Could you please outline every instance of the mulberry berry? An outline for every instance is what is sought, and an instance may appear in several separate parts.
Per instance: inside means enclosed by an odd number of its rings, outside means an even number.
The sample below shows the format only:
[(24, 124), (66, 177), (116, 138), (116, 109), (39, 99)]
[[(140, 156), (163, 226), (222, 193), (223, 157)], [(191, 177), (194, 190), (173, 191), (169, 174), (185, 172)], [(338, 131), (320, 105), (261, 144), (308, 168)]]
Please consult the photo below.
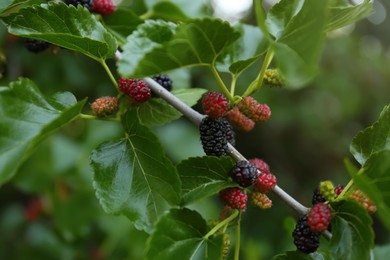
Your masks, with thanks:
[(269, 166), (264, 160), (257, 158), (252, 158), (254, 159), (250, 159), (249, 162), (251, 162), (261, 173), (263, 172), (265, 173), (270, 171), (270, 167)]
[(313, 193), (312, 201), (312, 205), (314, 205), (318, 203), (325, 202), (326, 200), (325, 196), (322, 195), (320, 189), (318, 185), (314, 190)]
[(225, 117), (223, 117), (219, 120), (224, 124), (225, 130), (225, 135), (227, 140), (231, 145), (235, 146), (235, 133), (232, 126), (229, 122)]
[(235, 187), (231, 188), (228, 188), (224, 189), (219, 192), (219, 195), (221, 199), (225, 204), (226, 205), (233, 209), (245, 209), (246, 207), (247, 202), (248, 198), (244, 191), (242, 189)]
[(116, 111), (118, 110), (119, 104), (118, 100), (116, 97), (104, 96), (97, 99), (91, 104), (91, 108), (94, 115), (98, 117), (106, 117), (112, 114)]
[(108, 15), (114, 12), (116, 8), (115, 5), (112, 0), (93, 0), (92, 4), (91, 9), (92, 12), (101, 14), (102, 15)]
[(313, 194), (313, 196), (311, 200), (311, 204), (314, 205), (321, 202), (325, 202), (326, 200), (325, 196), (321, 194), (320, 187), (318, 186), (314, 189)]
[(79, 4), (80, 5), (88, 9), (89, 11), (91, 8), (91, 7), (93, 0), (65, 0), (65, 4), (70, 5), (76, 6), (76, 8)]
[(119, 90), (129, 96), (135, 105), (140, 105), (150, 99), (151, 95), (151, 91), (150, 89), (144, 81), (139, 79), (134, 79), (122, 78), (118, 80), (118, 86)]
[(201, 122), (199, 127), (200, 133), (200, 137), (204, 152), (207, 154), (205, 155), (218, 156), (227, 155), (227, 145), (226, 128), (224, 124), (221, 120), (206, 116)]
[(261, 104), (251, 96), (246, 96), (248, 97), (245, 97), (239, 102), (237, 106), (241, 112), (249, 118), (256, 122), (261, 122), (265, 121), (269, 119), (271, 115), (271, 111), (268, 105), (264, 104)]
[(335, 188), (332, 182), (330, 181), (324, 181), (320, 183), (320, 189), (321, 193), (325, 198), (327, 201), (331, 201), (335, 199), (336, 197)]
[(247, 161), (239, 161), (232, 170), (231, 172), (231, 176), (233, 180), (241, 186), (243, 187), (247, 187), (253, 184), (256, 180), (258, 176), (258, 172), (256, 167), (254, 165)]
[(323, 203), (316, 203), (311, 209), (308, 214), (308, 218), (307, 221), (310, 228), (312, 232), (322, 232), (328, 229), (329, 224), (331, 220), (331, 211), (327, 204)]
[(229, 121), (231, 124), (239, 129), (244, 131), (247, 132), (251, 131), (254, 127), (255, 126), (255, 122), (254, 121), (247, 117), (241, 112), (239, 110), (237, 107), (232, 107), (234, 108), (227, 113), (227, 117)]
[(334, 188), (334, 189), (336, 196), (339, 196), (343, 190), (344, 188), (344, 186), (340, 185), (339, 185)]
[(271, 190), (276, 186), (276, 177), (272, 174), (269, 172), (263, 172), (258, 175), (257, 180), (254, 185), (254, 189), (259, 192), (264, 193), (266, 193)]
[(284, 86), (284, 81), (279, 71), (275, 69), (268, 69), (265, 71), (264, 78), (264, 83), (265, 83), (271, 87), (280, 87)]
[(369, 213), (375, 213), (376, 209), (376, 206), (369, 197), (362, 192), (361, 190), (357, 189), (350, 195), (350, 198), (354, 200), (360, 205), (364, 207)]
[(216, 118), (220, 118), (221, 117), (228, 111), (229, 107), (229, 103), (227, 99), (222, 93), (213, 92), (209, 92), (205, 94), (204, 94), (201, 101), (203, 109), (206, 115)]
[(27, 50), (34, 53), (38, 53), (43, 51), (49, 48), (51, 44), (47, 42), (39, 40), (29, 38), (25, 40), (25, 44), (24, 45)]
[(267, 209), (272, 207), (272, 201), (266, 194), (259, 192), (253, 192), (251, 195), (251, 200), (254, 205), (262, 209)]
[(300, 216), (297, 221), (295, 228), (292, 234), (294, 241), (295, 246), (296, 245), (297, 249), (307, 254), (311, 253), (316, 251), (319, 246), (320, 239), (321, 233), (319, 232), (315, 232), (311, 231), (309, 226), (307, 222), (308, 214), (307, 214)]
[(172, 90), (173, 82), (171, 78), (168, 75), (164, 74), (160, 74), (151, 78), (157, 82), (163, 87), (167, 90), (170, 91)]

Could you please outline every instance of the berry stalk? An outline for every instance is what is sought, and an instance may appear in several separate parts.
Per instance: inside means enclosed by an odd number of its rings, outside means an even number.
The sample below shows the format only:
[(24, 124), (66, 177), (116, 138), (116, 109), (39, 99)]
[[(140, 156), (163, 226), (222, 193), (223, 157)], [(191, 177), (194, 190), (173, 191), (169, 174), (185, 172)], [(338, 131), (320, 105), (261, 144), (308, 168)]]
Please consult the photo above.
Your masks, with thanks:
[(227, 88), (220, 76), (213, 63), (212, 65), (211, 63), (210, 68), (211, 70), (218, 83), (218, 84), (224, 93), (227, 98), (228, 98), (230, 102), (234, 102), (234, 98)]
[(230, 222), (235, 219), (238, 215), (239, 214), (239, 210), (235, 210), (230, 216), (219, 223), (210, 230), (204, 237), (204, 239), (208, 239), (211, 235), (215, 234), (218, 230), (225, 226)]
[[(174, 107), (180, 112), (188, 118), (195, 124), (198, 126), (204, 117), (204, 116), (197, 112), (177, 98), (155, 81), (149, 77), (144, 79), (152, 90), (154, 92), (169, 103)], [(301, 204), (282, 189), (276, 185), (272, 191), (282, 200), (289, 206), (300, 214), (304, 214), (308, 213), (309, 209)], [(248, 160), (228, 142), (227, 152), (236, 162)]]
[(257, 91), (260, 90), (261, 87), (263, 83), (264, 75), (272, 60), (274, 55), (273, 51), (269, 48), (264, 59), (263, 64), (257, 78), (254, 80), (246, 90), (242, 96), (244, 97), (249, 96), (250, 96)]

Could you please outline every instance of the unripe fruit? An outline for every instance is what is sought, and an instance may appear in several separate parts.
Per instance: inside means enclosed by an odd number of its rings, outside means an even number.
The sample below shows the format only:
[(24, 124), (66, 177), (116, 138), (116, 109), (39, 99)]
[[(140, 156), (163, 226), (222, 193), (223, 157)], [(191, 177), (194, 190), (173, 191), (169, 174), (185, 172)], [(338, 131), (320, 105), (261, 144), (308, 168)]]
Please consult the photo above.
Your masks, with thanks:
[(312, 232), (322, 232), (328, 229), (329, 224), (331, 220), (331, 211), (327, 204), (323, 203), (316, 203), (311, 209), (308, 214), (308, 224)]
[(266, 194), (259, 192), (253, 192), (251, 195), (251, 200), (252, 204), (262, 209), (267, 209), (272, 207), (272, 201)]
[(118, 80), (118, 86), (119, 90), (128, 96), (132, 100), (134, 105), (140, 105), (145, 102), (149, 100), (151, 96), (151, 91), (150, 89), (143, 80), (137, 79), (122, 78)]
[(229, 108), (229, 103), (227, 99), (222, 93), (212, 92), (208, 92), (203, 95), (201, 103), (205, 114), (211, 117), (215, 118), (219, 118), (226, 114)]
[(264, 83), (270, 86), (271, 87), (280, 87), (284, 86), (284, 81), (280, 73), (277, 69), (268, 69), (265, 71), (264, 78)]
[(251, 96), (247, 96), (242, 99), (237, 105), (237, 106), (241, 112), (249, 118), (256, 122), (261, 122), (265, 121), (269, 119), (271, 115), (271, 111), (267, 104), (261, 104)]
[(255, 190), (262, 193), (266, 193), (273, 189), (276, 185), (277, 184), (275, 176), (269, 172), (264, 172), (259, 174), (257, 179), (254, 185), (254, 190)]
[(91, 105), (92, 113), (98, 117), (106, 117), (111, 115), (116, 111), (117, 111), (119, 106), (119, 102), (117, 98), (108, 96), (104, 96), (95, 100)]
[(220, 191), (219, 195), (221, 199), (224, 203), (226, 205), (233, 209), (240, 209), (242, 210), (246, 208), (246, 206), (248, 198), (244, 191), (242, 189), (235, 187), (231, 188), (227, 188)]
[(92, 12), (101, 14), (102, 15), (108, 15), (114, 12), (116, 8), (115, 5), (112, 0), (93, 0), (92, 4), (91, 9)]
[(244, 115), (237, 107), (232, 107), (234, 108), (227, 113), (227, 117), (229, 121), (232, 125), (236, 127), (240, 130), (247, 132), (251, 131), (254, 127), (255, 126), (255, 122)]

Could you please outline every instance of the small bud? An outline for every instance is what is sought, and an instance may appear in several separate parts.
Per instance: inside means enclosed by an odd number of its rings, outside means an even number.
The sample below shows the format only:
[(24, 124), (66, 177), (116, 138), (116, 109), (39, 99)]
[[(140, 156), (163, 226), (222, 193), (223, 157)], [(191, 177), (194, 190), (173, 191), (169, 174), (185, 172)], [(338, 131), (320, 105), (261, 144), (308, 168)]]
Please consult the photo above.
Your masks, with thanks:
[(334, 190), (335, 188), (332, 182), (330, 181), (324, 181), (320, 183), (320, 193), (324, 196), (327, 201), (332, 201), (336, 198), (336, 194)]
[(268, 69), (265, 71), (264, 78), (264, 83), (265, 83), (271, 87), (281, 87), (285, 85), (284, 81), (280, 73), (277, 69)]

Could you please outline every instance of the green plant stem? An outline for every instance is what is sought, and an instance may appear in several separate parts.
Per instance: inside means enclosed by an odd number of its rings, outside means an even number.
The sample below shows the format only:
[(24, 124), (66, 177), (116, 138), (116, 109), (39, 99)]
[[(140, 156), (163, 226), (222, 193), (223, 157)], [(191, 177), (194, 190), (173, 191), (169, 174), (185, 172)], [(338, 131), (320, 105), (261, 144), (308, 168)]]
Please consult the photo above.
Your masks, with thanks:
[(218, 83), (218, 84), (224, 93), (227, 98), (228, 98), (230, 102), (234, 102), (234, 99), (232, 95), (227, 88), (220, 76), (214, 65), (214, 63), (213, 62), (210, 66), (210, 68), (214, 76)]
[(106, 60), (101, 60), (100, 62), (103, 67), (111, 80), (117, 90), (119, 91), (117, 81), (113, 75), (111, 71), (107, 65), (105, 61)]
[(204, 239), (208, 239), (210, 236), (214, 234), (221, 228), (225, 225), (226, 225), (233, 220), (239, 215), (239, 211), (237, 210), (235, 210), (230, 216), (219, 223), (207, 233), (204, 237)]
[(234, 96), (235, 94), (235, 90), (237, 79), (238, 78), (234, 75), (233, 74), (232, 79), (230, 90), (231, 95)]
[(337, 197), (336, 201), (341, 200), (351, 187), (353, 184), (353, 180), (352, 178), (344, 188), (342, 191)]
[(237, 221), (236, 229), (235, 232), (236, 236), (235, 237), (235, 245), (234, 260), (239, 260), (240, 244), (240, 226), (241, 214), (239, 214)]
[(106, 118), (102, 118), (91, 115), (84, 114), (80, 114), (79, 117), (83, 119), (92, 120), (98, 120), (109, 121), (118, 122), (121, 121), (117, 118), (108, 117)]
[(269, 66), (273, 58), (274, 54), (271, 48), (269, 48), (264, 59), (262, 66), (257, 78), (254, 80), (244, 93), (243, 96), (243, 97), (252, 95), (254, 93), (260, 89), (263, 83), (264, 76), (265, 72)]

